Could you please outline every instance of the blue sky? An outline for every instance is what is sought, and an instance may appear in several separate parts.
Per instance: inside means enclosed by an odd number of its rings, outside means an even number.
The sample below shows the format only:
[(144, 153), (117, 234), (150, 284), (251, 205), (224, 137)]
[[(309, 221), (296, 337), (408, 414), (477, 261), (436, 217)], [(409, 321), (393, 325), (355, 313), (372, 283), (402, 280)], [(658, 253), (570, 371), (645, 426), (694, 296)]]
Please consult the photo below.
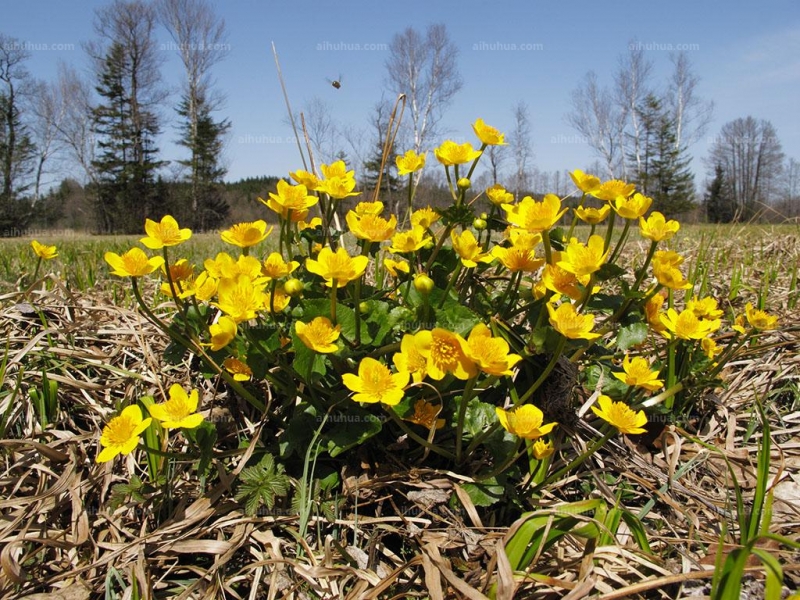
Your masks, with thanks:
[[(505, 131), (513, 126), (512, 107), (522, 100), (529, 106), (535, 166), (543, 170), (583, 168), (595, 159), (590, 150), (565, 121), (571, 93), (589, 69), (596, 72), (601, 82), (610, 84), (619, 59), (633, 38), (646, 46), (646, 57), (654, 63), (653, 85), (662, 88), (670, 70), (669, 51), (685, 44), (695, 73), (702, 79), (697, 94), (715, 103), (714, 118), (705, 137), (691, 148), (699, 181), (706, 173), (702, 160), (722, 124), (749, 115), (773, 122), (786, 155), (800, 159), (800, 123), (797, 99), (800, 94), (800, 4), (795, 0), (776, 0), (768, 3), (687, 1), (655, 2), (613, 0), (606, 2), (575, 0), (568, 3), (515, 0), (433, 0), (392, 3), (345, 0), (337, 3), (241, 0), (218, 0), (213, 4), (228, 26), (230, 54), (215, 70), (217, 86), (228, 98), (221, 113), (233, 123), (225, 153), (230, 179), (261, 175), (282, 175), (301, 166), (285, 117), (285, 109), (269, 44), (276, 43), (293, 108), (297, 109), (315, 97), (325, 102), (335, 121), (348, 130), (366, 129), (375, 103), (385, 95), (385, 49), (394, 34), (409, 26), (424, 30), (430, 23), (444, 22), (459, 51), (458, 63), (465, 85), (448, 110), (444, 122), (453, 140), (473, 140), (470, 124), (479, 117)], [(29, 43), (32, 49), (28, 69), (36, 78), (53, 79), (59, 59), (85, 71), (88, 64), (80, 43), (94, 38), (92, 25), (94, 9), (106, 1), (0, 0), (0, 31)], [(165, 159), (178, 159), (174, 111), (165, 105), (165, 135), (160, 145)], [(182, 70), (174, 52), (165, 49), (164, 83), (177, 90)], [(341, 77), (343, 86), (337, 90), (327, 80)], [(159, 42), (170, 42), (165, 31), (158, 31)]]

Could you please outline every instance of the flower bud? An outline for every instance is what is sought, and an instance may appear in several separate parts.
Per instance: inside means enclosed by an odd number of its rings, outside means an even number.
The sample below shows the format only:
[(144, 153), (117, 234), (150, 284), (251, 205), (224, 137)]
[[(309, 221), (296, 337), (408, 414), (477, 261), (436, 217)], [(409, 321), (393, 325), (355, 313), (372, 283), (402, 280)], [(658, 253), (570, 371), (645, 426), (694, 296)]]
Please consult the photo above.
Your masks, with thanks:
[(286, 294), (292, 297), (298, 297), (303, 293), (304, 289), (304, 283), (298, 279), (292, 278), (287, 280), (284, 284), (284, 290)]
[(479, 231), (482, 231), (486, 229), (488, 225), (486, 220), (482, 218), (477, 218), (473, 220), (473, 228)]
[(434, 281), (426, 274), (418, 274), (414, 276), (414, 286), (417, 291), (426, 296), (434, 289), (435, 285)]
[(360, 302), (358, 307), (359, 311), (362, 315), (367, 314), (369, 311), (369, 306), (367, 302)]
[(469, 179), (467, 178), (460, 178), (457, 182), (457, 187), (461, 190), (467, 190), (471, 187), (471, 183)]

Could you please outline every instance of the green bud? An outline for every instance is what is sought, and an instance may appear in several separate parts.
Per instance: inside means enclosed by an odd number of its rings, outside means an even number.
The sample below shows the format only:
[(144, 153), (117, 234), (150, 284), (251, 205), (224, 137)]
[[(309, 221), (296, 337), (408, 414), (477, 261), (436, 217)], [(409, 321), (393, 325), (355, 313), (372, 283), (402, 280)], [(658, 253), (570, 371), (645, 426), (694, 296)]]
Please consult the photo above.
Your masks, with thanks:
[(416, 290), (422, 294), (427, 296), (434, 289), (435, 285), (434, 281), (426, 274), (418, 274), (414, 276), (414, 286)]
[(485, 230), (486, 229), (488, 225), (486, 220), (482, 218), (476, 218), (473, 222), (473, 226), (476, 230), (481, 231)]
[(461, 190), (467, 190), (471, 187), (471, 183), (469, 179), (467, 178), (460, 178), (457, 182), (457, 187)]
[(298, 279), (292, 278), (287, 280), (284, 284), (284, 290), (286, 294), (292, 297), (297, 297), (303, 294), (304, 288), (304, 283)]

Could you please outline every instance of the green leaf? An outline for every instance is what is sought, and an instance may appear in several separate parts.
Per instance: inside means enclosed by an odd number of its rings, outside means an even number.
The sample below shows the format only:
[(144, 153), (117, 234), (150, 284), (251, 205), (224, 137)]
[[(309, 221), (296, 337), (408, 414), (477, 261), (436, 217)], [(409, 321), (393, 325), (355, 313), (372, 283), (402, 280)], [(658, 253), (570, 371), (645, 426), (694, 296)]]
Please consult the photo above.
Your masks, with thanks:
[(601, 267), (595, 274), (595, 279), (598, 281), (603, 281), (621, 276), (626, 272), (624, 268), (612, 263), (604, 263)]
[(328, 423), (333, 422), (334, 426), (321, 436), (321, 446), (327, 450), (331, 457), (335, 457), (349, 449), (360, 444), (379, 433), (382, 428), (382, 422), (380, 418), (360, 408), (354, 407), (344, 413), (331, 415), (328, 419)]
[(624, 326), (619, 329), (617, 337), (617, 347), (623, 352), (634, 346), (640, 345), (646, 340), (648, 333), (648, 326), (644, 323), (639, 322)]
[(465, 430), (474, 437), (475, 436), (485, 431), (497, 421), (497, 417), (494, 405), (482, 402), (476, 398), (474, 398), (468, 402), (464, 422)]
[(624, 397), (628, 390), (629, 386), (611, 375), (611, 370), (603, 366), (596, 364), (592, 364), (586, 370), (586, 387), (592, 390), (596, 388), (599, 381), (602, 375), (602, 383), (601, 392), (614, 399), (620, 399)]
[(257, 465), (243, 469), (240, 475), (240, 485), (235, 495), (235, 499), (239, 502), (244, 502), (244, 507), (246, 514), (253, 516), (263, 504), (269, 511), (273, 508), (276, 498), (280, 496), (287, 496), (290, 484), (290, 478), (285, 474), (283, 465), (275, 462), (274, 457), (266, 452)]
[(392, 329), (395, 323), (391, 318), (389, 308), (389, 304), (382, 301), (370, 300), (366, 302), (367, 308), (365, 316), (365, 320), (372, 337), (372, 341), (373, 345), (378, 346), (382, 345), (386, 336)]
[(505, 492), (504, 486), (497, 483), (496, 477), (485, 480), (479, 483), (465, 483), (461, 486), (467, 493), (475, 506), (487, 507), (492, 505), (503, 499)]
[(442, 328), (460, 335), (465, 338), (469, 333), (482, 319), (472, 311), (455, 300), (455, 299), (449, 298), (445, 301), (443, 308), (436, 312), (437, 325)]

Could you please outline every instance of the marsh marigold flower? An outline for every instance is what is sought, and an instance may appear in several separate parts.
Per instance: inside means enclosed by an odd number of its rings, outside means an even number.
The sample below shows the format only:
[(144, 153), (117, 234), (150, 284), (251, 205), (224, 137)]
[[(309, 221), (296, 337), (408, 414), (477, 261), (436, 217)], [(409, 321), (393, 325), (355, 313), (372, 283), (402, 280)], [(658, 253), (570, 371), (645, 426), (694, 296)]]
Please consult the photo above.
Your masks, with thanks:
[(607, 217), (611, 210), (610, 205), (606, 204), (600, 208), (586, 207), (580, 206), (575, 209), (576, 216), (582, 221), (588, 224), (595, 225), (601, 223)]
[(610, 180), (603, 183), (599, 186), (588, 193), (596, 198), (613, 203), (619, 198), (626, 199), (635, 191), (635, 184), (629, 184), (620, 180)]
[(307, 187), (304, 184), (292, 185), (281, 179), (277, 184), (277, 193), (269, 192), (269, 199), (265, 201), (261, 198), (257, 199), (266, 205), (284, 219), (290, 218), (294, 221), (304, 220), (310, 207), (316, 205), (319, 200), (317, 196), (309, 195)]
[(677, 221), (673, 220), (666, 221), (664, 215), (657, 211), (653, 211), (646, 220), (643, 216), (639, 218), (640, 232), (643, 237), (655, 242), (659, 242), (667, 240), (671, 238), (678, 232), (680, 225)]
[(414, 382), (417, 383), (423, 380), (427, 374), (427, 358), (422, 354), (417, 346), (416, 338), (414, 334), (405, 334), (401, 342), (400, 352), (394, 354), (392, 360), (398, 371), (404, 371), (410, 373)]
[(414, 409), (414, 413), (410, 416), (403, 419), (424, 427), (429, 430), (435, 426), (437, 430), (443, 428), (445, 424), (445, 419), (441, 418), (436, 418), (441, 410), (441, 405), (436, 406), (431, 403), (421, 399), (415, 402)]
[[(576, 301), (582, 298), (583, 293), (579, 285), (578, 278), (573, 274), (563, 269), (556, 264), (546, 264), (542, 273), (542, 283), (546, 289), (556, 293), (563, 294)], [(560, 259), (561, 252), (553, 252), (553, 260), (557, 263)]]
[(424, 230), (429, 228), (440, 219), (440, 214), (429, 206), (424, 208), (418, 209), (412, 212), (411, 221), (412, 226), (417, 227), (422, 227)]
[(701, 340), (701, 348), (708, 358), (708, 359), (713, 361), (715, 357), (723, 352), (725, 350), (719, 346), (713, 338), (708, 337)]
[[(575, 274), (579, 279), (589, 276), (599, 270), (605, 262), (609, 252), (604, 252), (604, 238), (598, 235), (592, 235), (589, 239), (586, 245), (579, 242), (576, 238), (572, 238), (566, 248), (561, 254), (561, 260), (556, 264), (566, 271)], [(587, 280), (580, 280), (585, 284)]]
[(686, 308), (693, 311), (695, 315), (699, 318), (714, 319), (718, 319), (722, 317), (723, 311), (718, 308), (718, 303), (716, 299), (710, 296), (701, 299), (695, 298), (690, 299), (686, 304)]
[(562, 304), (555, 310), (551, 303), (547, 303), (547, 308), (550, 315), (550, 323), (556, 330), (564, 336), (570, 339), (583, 339), (592, 340), (601, 336), (599, 334), (590, 332), (594, 326), (595, 316), (590, 314), (584, 315), (578, 314), (573, 304), (567, 303)]
[(369, 262), (368, 257), (364, 256), (351, 257), (343, 246), (339, 247), (335, 253), (327, 246), (321, 249), (316, 259), (306, 258), (306, 269), (310, 272), (322, 277), (328, 287), (344, 287), (351, 281), (360, 278), (366, 269)]
[(612, 375), (627, 385), (632, 386), (640, 387), (649, 391), (655, 391), (663, 387), (663, 381), (658, 379), (658, 372), (650, 370), (650, 365), (644, 357), (634, 357), (632, 360), (627, 354), (623, 360), (622, 366), (625, 373), (613, 372)]
[(198, 427), (203, 422), (203, 417), (197, 411), (199, 401), (198, 390), (193, 390), (187, 395), (186, 391), (178, 384), (173, 384), (169, 390), (169, 399), (163, 403), (150, 405), (149, 410), (151, 416), (159, 421), (162, 427), (166, 429), (182, 428), (191, 429)]
[(335, 342), (340, 337), (341, 325), (334, 326), (328, 318), (320, 316), (315, 318), (308, 324), (298, 321), (295, 324), (297, 335), (304, 344), (310, 349), (318, 353), (326, 354), (335, 352), (339, 349)]
[(245, 275), (241, 275), (234, 279), (223, 279), (219, 282), (217, 294), (218, 301), (212, 304), (228, 315), (237, 323), (256, 318), (257, 312), (264, 309), (268, 298), (264, 292), (262, 286), (258, 285), (249, 277)]
[(223, 279), (225, 278), (234, 279), (241, 275), (244, 275), (254, 280), (260, 277), (262, 267), (261, 263), (256, 257), (241, 255), (235, 260), (231, 256), (224, 252), (220, 252), (214, 259), (205, 259), (204, 266), (209, 275), (217, 279)]
[(765, 311), (759, 309), (755, 309), (749, 301), (746, 305), (746, 315), (748, 323), (755, 329), (764, 330), (771, 330), (775, 329), (777, 325), (778, 317), (770, 314)]
[(426, 153), (419, 154), (412, 150), (408, 150), (404, 155), (400, 156), (398, 155), (395, 160), (399, 176), (407, 175), (420, 170), (424, 167), (426, 160)]
[(501, 262), (505, 268), (512, 272), (527, 272), (531, 273), (536, 271), (544, 264), (544, 260), (535, 258), (534, 249), (523, 246), (512, 245), (509, 249), (501, 246), (495, 246), (492, 250), (491, 254)]
[(395, 233), (391, 240), (391, 246), (388, 251), (397, 254), (403, 254), (415, 252), (426, 246), (432, 239), (430, 236), (426, 235), (426, 229), (421, 226), (414, 226), (410, 231), (403, 231)]
[(146, 219), (145, 226), (147, 237), (141, 239), (140, 242), (149, 249), (160, 249), (164, 247), (175, 246), (186, 241), (191, 238), (192, 232), (189, 228), (180, 229), (176, 220), (171, 215), (165, 215), (158, 224), (150, 219)]
[(562, 203), (559, 197), (553, 194), (547, 194), (541, 202), (538, 202), (528, 195), (518, 204), (513, 205), (505, 204), (501, 207), (506, 211), (507, 219), (511, 224), (532, 233), (538, 233), (548, 230), (553, 227), (568, 209), (561, 207)]
[(489, 263), (493, 261), (493, 257), (490, 254), (482, 252), (482, 247), (478, 244), (477, 240), (470, 230), (464, 230), (460, 235), (453, 231), (451, 233), (451, 237), (453, 248), (461, 260), (462, 264), (466, 267), (470, 268), (477, 267), (479, 263)]
[(357, 203), (353, 211), (357, 216), (362, 217), (366, 215), (373, 215), (377, 216), (381, 214), (384, 208), (383, 202), (379, 201), (364, 201)]
[(554, 453), (554, 447), (551, 441), (545, 441), (541, 439), (537, 439), (534, 443), (532, 447), (532, 452), (535, 459), (541, 460), (550, 456)]
[(477, 368), (475, 364), (468, 356), (466, 352), (466, 341), (459, 335), (441, 328), (436, 328), (432, 330), (424, 330), (415, 334), (415, 340), (418, 350), (427, 359), (427, 374), (433, 379), (438, 381), (444, 378), (446, 374), (451, 373), (458, 379), (466, 380), (477, 375)]
[(31, 246), (36, 256), (44, 260), (48, 260), (53, 259), (58, 256), (57, 249), (55, 245), (51, 246), (47, 246), (40, 243), (36, 240), (31, 240)]
[(411, 375), (407, 372), (392, 373), (388, 367), (373, 358), (364, 357), (359, 364), (358, 375), (346, 373), (342, 376), (344, 385), (355, 393), (352, 399), (358, 402), (375, 403), (381, 403), (391, 406), (397, 405), (405, 395), (404, 389), (408, 382)]
[(579, 190), (585, 193), (590, 193), (599, 188), (601, 184), (600, 180), (596, 176), (584, 173), (583, 171), (577, 169), (569, 174), (573, 182)]
[(660, 294), (656, 294), (647, 300), (644, 306), (646, 319), (652, 330), (658, 333), (664, 332), (665, 327), (661, 320), (661, 308), (665, 300), (664, 296)]
[(324, 176), (324, 180), (320, 181), (316, 189), (327, 194), (334, 199), (343, 199), (347, 197), (359, 195), (361, 192), (353, 192), (356, 184), (354, 170), (348, 171), (344, 161), (339, 160), (329, 165), (322, 164), (320, 168)]
[(232, 357), (228, 357), (223, 361), (222, 365), (225, 370), (232, 375), (235, 381), (249, 381), (252, 377), (252, 371), (248, 365), (239, 359)]
[(275, 287), (274, 296), (272, 291), (265, 293), (264, 306), (265, 310), (276, 313), (282, 312), (289, 304), (291, 300), (291, 296), (286, 292), (283, 286)]
[(507, 204), (511, 205), (514, 201), (514, 195), (506, 190), (501, 184), (494, 184), (494, 185), (486, 189), (485, 193), (490, 202), (495, 206), (502, 206), (503, 204)]
[(483, 153), (479, 150), (475, 150), (471, 143), (458, 144), (450, 140), (446, 140), (437, 148), (434, 151), (435, 156), (440, 163), (445, 166), (453, 166), (472, 162)]
[(384, 266), (387, 270), (393, 277), (398, 278), (400, 273), (409, 274), (410, 272), (410, 267), (408, 261), (402, 260), (397, 261), (389, 258), (384, 258), (383, 263)]
[(506, 145), (504, 138), (504, 134), (500, 133), (497, 129), (484, 123), (479, 117), (472, 126), (474, 132), (481, 142), (483, 144), (491, 146), (492, 145)]
[(612, 203), (614, 210), (622, 217), (628, 219), (638, 219), (644, 215), (652, 204), (652, 198), (636, 193), (631, 197), (627, 198), (619, 196)]
[(355, 174), (354, 170), (348, 171), (345, 162), (342, 160), (338, 160), (329, 165), (323, 164), (319, 167), (325, 178), (334, 178), (341, 177), (354, 178)]
[(287, 276), (299, 267), (299, 262), (295, 261), (286, 262), (280, 253), (272, 252), (264, 261), (261, 267), (261, 274), (269, 280), (279, 279)]
[(237, 323), (229, 316), (221, 315), (217, 322), (209, 326), (209, 332), (211, 336), (211, 340), (209, 344), (203, 344), (210, 346), (212, 351), (217, 351), (228, 345), (235, 337), (237, 333)]
[(372, 242), (381, 242), (389, 239), (395, 232), (397, 220), (393, 214), (388, 220), (380, 216), (372, 214), (359, 215), (353, 211), (349, 211), (346, 216), (346, 221), (350, 230), (356, 238)]
[(599, 406), (592, 406), (592, 410), (597, 416), (606, 421), (616, 428), (620, 433), (627, 434), (640, 434), (646, 431), (643, 427), (647, 422), (647, 418), (644, 412), (640, 410), (636, 412), (623, 402), (613, 402), (611, 398), (605, 395), (600, 395), (596, 404)]
[(264, 240), (273, 231), (271, 226), (268, 231), (266, 222), (262, 220), (258, 220), (253, 222), (245, 222), (236, 224), (221, 233), (221, 239), (225, 242), (243, 248), (254, 246)]
[(160, 256), (156, 256), (149, 258), (139, 247), (135, 247), (121, 255), (111, 252), (106, 252), (104, 256), (105, 261), (112, 267), (112, 274), (124, 277), (140, 277), (153, 272), (164, 264), (164, 258)]
[(120, 454), (127, 455), (135, 449), (139, 442), (141, 433), (150, 426), (151, 418), (143, 419), (141, 410), (138, 405), (131, 405), (123, 409), (119, 415), (111, 419), (104, 427), (100, 439), (100, 443), (103, 448), (96, 458), (96, 463), (103, 463), (111, 460)]
[(525, 404), (509, 410), (505, 410), (496, 406), (496, 413), (501, 424), (504, 429), (513, 435), (526, 439), (534, 440), (550, 433), (557, 424), (555, 421), (544, 425), (544, 413), (537, 407), (530, 404)]
[(504, 339), (492, 336), (492, 331), (485, 325), (480, 323), (471, 330), (466, 342), (466, 351), (468, 356), (478, 367), (481, 371), (494, 376), (512, 375), (511, 369), (521, 360), (521, 356), (510, 353), (510, 347)]
[(675, 337), (680, 339), (689, 340), (699, 340), (719, 329), (720, 324), (720, 320), (707, 320), (697, 318), (693, 311), (685, 309), (679, 313), (674, 309), (670, 308), (665, 314), (661, 314), (660, 318), (665, 330), (662, 332), (665, 337), (671, 338)]
[(305, 186), (307, 190), (315, 190), (319, 183), (319, 178), (314, 174), (304, 170), (297, 170), (297, 171), (289, 173), (290, 178), (294, 180), (297, 183)]

